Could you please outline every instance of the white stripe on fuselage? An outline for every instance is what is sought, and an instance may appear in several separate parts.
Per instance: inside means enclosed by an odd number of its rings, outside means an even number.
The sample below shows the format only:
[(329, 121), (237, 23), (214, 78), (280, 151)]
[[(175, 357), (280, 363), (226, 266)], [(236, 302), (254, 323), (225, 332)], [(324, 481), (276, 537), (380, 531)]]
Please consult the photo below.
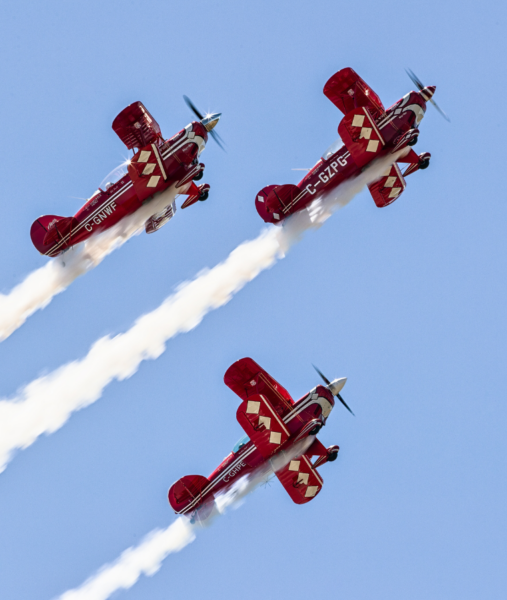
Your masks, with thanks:
[[(76, 234), (97, 215), (97, 213), (102, 211), (106, 208), (133, 185), (132, 179), (130, 181), (111, 197), (106, 204), (104, 204), (99, 207), (90, 215), (84, 220), (80, 224), (77, 228), (62, 238), (59, 243), (52, 247), (50, 250), (51, 254), (58, 249), (69, 240), (70, 236)], [(197, 141), (191, 140), (188, 139), (188, 132), (185, 128), (187, 135), (173, 147), (168, 149), (162, 156), (163, 159), (166, 159), (180, 149), (185, 143), (189, 142), (194, 143), (200, 147)], [(205, 140), (199, 136), (195, 139)]]
[[(237, 457), (232, 463), (213, 480), (210, 483), (201, 493), (198, 498), (195, 499), (190, 503), (186, 507), (175, 514), (184, 514), (191, 510), (201, 501), (203, 497), (210, 492), (212, 488), (216, 486), (225, 476), (229, 472), (241, 461), (252, 453), (256, 448), (255, 444), (252, 442), (252, 447), (242, 455)], [(311, 399), (315, 389), (309, 392), (307, 397), (301, 401), (301, 403), (294, 406), (293, 410), (288, 413), (283, 419), (284, 423), (288, 423), (293, 418), (298, 415), (311, 404), (316, 403), (316, 399)]]
[(201, 493), (200, 495), (185, 507), (185, 508), (175, 514), (183, 514), (194, 508), (196, 504), (200, 502), (204, 496), (210, 492), (212, 488), (216, 486), (226, 475), (229, 472), (240, 462), (245, 458), (250, 455), (253, 451), (257, 449), (252, 441), (252, 447), (247, 451), (243, 454), (234, 460), (227, 468), (225, 472), (223, 471), (213, 480), (209, 484)]
[[(288, 211), (296, 204), (297, 204), (304, 195), (308, 193), (307, 185), (295, 199), (288, 205), (281, 210), (285, 213)], [(346, 159), (350, 156), (350, 152), (346, 150), (346, 153), (340, 159)], [(319, 179), (319, 181), (314, 184), (314, 188), (323, 181)], [(330, 162), (332, 157), (326, 160)], [(335, 174), (340, 171), (336, 169)], [(344, 164), (339, 166), (345, 166)]]
[(97, 213), (101, 212), (117, 199), (121, 195), (129, 189), (133, 184), (131, 180), (130, 180), (107, 201), (107, 203), (100, 205), (94, 212), (81, 222), (77, 228), (62, 238), (59, 243), (54, 246), (50, 249), (51, 253), (58, 249), (61, 245), (65, 243), (72, 234), (76, 234), (97, 215)]

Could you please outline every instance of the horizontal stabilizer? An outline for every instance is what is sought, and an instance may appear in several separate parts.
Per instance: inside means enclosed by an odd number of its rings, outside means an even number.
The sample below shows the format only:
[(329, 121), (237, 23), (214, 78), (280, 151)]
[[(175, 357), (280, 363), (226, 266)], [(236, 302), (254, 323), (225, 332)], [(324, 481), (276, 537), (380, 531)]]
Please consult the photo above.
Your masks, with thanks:
[(271, 185), (264, 188), (257, 194), (255, 203), (258, 213), (265, 222), (277, 224), (287, 216), (293, 212), (297, 201), (302, 192), (300, 188), (295, 185), (289, 184), (284, 185)]
[(171, 219), (174, 215), (176, 211), (176, 204), (174, 201), (169, 205), (162, 211), (153, 215), (146, 221), (145, 226), (145, 230), (147, 234), (157, 231)]
[(206, 477), (198, 475), (189, 475), (180, 479), (172, 485), (168, 493), (168, 499), (171, 506), (176, 513), (183, 513), (192, 512), (203, 505), (209, 503), (213, 505), (214, 497), (211, 491), (204, 496), (204, 492), (211, 482)]

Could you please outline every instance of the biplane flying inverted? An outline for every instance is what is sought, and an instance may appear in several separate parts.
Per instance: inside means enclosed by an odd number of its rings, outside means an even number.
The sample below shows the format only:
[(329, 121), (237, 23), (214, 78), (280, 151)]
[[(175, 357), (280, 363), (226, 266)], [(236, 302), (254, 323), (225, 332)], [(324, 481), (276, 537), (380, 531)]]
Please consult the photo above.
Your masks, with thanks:
[[(193, 182), (202, 178), (205, 165), (199, 162), (199, 156), (204, 149), (210, 133), (220, 146), (219, 135), (213, 130), (222, 115), (218, 113), (202, 116), (189, 99), (185, 97), (187, 103), (200, 120), (191, 123), (170, 139), (164, 140), (159, 125), (141, 102), (135, 102), (124, 109), (113, 121), (112, 128), (124, 143), (134, 154), (130, 159), (107, 176), (99, 188), (73, 217), (44, 215), (33, 222), (30, 233), (33, 244), (40, 253), (52, 257), (85, 240), (95, 233), (108, 229), (152, 199), (154, 195), (174, 185), (177, 193), (188, 196), (180, 208), (185, 208), (208, 197), (210, 187), (207, 183), (198, 186)], [(159, 229), (174, 216), (176, 206), (174, 196), (166, 206), (148, 218), (145, 224), (146, 233), (151, 233)]]
[[(315, 437), (325, 423), (335, 404), (334, 395), (352, 412), (339, 393), (347, 381), (345, 377), (330, 382), (317, 370), (326, 384), (317, 386), (295, 403), (288, 392), (251, 358), (243, 358), (232, 365), (225, 374), (224, 381), (242, 400), (236, 414), (237, 419), (247, 436), (238, 442), (232, 451), (208, 478), (198, 475), (185, 476), (172, 485), (168, 493), (169, 503), (175, 512), (203, 520), (212, 512), (215, 497), (229, 488), (242, 477), (269, 466), (275, 471), (277, 477), (295, 503), (303, 504), (313, 499), (321, 490), (323, 481), (316, 468), (337, 458), (339, 447), (334, 445), (327, 448)], [(294, 457), (294, 446), (307, 437), (308, 444), (303, 454)], [(284, 461), (284, 455), (290, 457)]]
[[(338, 127), (339, 139), (329, 147), (317, 163), (297, 185), (270, 185), (262, 189), (256, 196), (256, 208), (263, 221), (278, 224), (295, 212), (302, 210), (346, 180), (356, 176), (376, 159), (407, 148), (407, 152), (390, 167), (381, 178), (368, 186), (377, 207), (384, 207), (395, 201), (406, 188), (405, 176), (428, 167), (431, 155), (427, 152), (417, 155), (410, 147), (417, 143), (420, 123), (424, 115), (428, 100), (447, 118), (432, 98), (436, 90), (436, 86), (424, 86), (411, 71), (406, 71), (419, 90), (410, 92), (386, 110), (379, 97), (352, 68), (344, 68), (333, 75), (324, 86), (323, 92), (336, 107), (345, 114)], [(402, 175), (397, 163), (409, 163)]]

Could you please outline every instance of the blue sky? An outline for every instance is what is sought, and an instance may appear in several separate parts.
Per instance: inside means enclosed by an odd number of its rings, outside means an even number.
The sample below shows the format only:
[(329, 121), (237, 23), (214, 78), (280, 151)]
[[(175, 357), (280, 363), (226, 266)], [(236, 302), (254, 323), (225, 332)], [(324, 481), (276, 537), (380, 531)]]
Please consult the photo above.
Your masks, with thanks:
[(317, 500), (297, 507), (277, 482), (256, 491), (239, 510), (228, 513), (181, 553), (168, 557), (159, 573), (121, 594), (132, 599), (263, 597), (377, 599), (504, 598), (506, 584), (505, 373), (507, 217), (504, 184), (505, 10), (497, 3), (449, 2), (445, 3), (231, 2), (21, 2), (3, 7), (0, 28), (2, 141), (2, 235), (0, 239), (0, 289), (4, 294), (45, 261), (30, 244), (29, 225), (40, 214), (72, 215), (108, 172), (124, 159), (126, 150), (111, 128), (112, 119), (130, 102), (142, 99), (169, 138), (192, 119), (181, 97), (186, 93), (200, 108), (224, 113), (218, 129), (227, 144), (227, 153), (210, 143), (202, 156), (211, 190), (209, 201), (180, 212), (160, 233), (135, 237), (33, 317), (0, 346), (1, 394), (5, 398), (39, 375), (82, 356), (99, 336), (126, 331), (138, 316), (156, 307), (179, 283), (224, 259), (236, 245), (259, 234), (262, 224), (254, 208), (255, 193), (268, 184), (297, 182), (295, 167), (311, 167), (335, 137), (341, 113), (321, 94), (326, 79), (343, 66), (352, 66), (389, 106), (413, 87), (403, 70), (410, 66), (425, 83), (437, 85), (436, 100), (452, 119), (449, 125), (430, 107), (423, 121), (417, 151), (432, 152), (431, 168), (407, 178), (407, 190), (393, 206), (379, 210), (366, 191), (290, 251), (285, 259), (244, 288), (226, 307), (208, 315), (198, 328), (171, 341), (160, 359), (144, 363), (134, 377), (108, 387), (101, 401), (73, 416), (65, 427), (18, 454), (0, 478), (0, 597), (8, 599), (52, 598), (77, 585), (155, 527), (165, 527), (174, 519), (165, 495), (172, 482), (188, 473), (210, 474), (242, 434), (234, 418), (239, 401), (221, 380), (229, 364), (243, 356), (252, 356), (297, 398), (317, 383), (312, 361), (331, 377), (348, 376), (343, 393), (357, 417), (337, 408), (319, 437), (325, 445), (340, 444), (340, 459), (320, 469), (326, 485)]

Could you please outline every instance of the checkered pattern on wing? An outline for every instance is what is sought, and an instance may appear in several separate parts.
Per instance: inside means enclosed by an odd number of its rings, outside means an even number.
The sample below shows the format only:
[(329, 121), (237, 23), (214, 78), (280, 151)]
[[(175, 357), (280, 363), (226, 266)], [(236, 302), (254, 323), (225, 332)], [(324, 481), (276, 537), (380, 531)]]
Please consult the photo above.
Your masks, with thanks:
[(266, 397), (261, 394), (252, 394), (248, 399), (243, 401), (237, 412), (237, 420), (262, 455), (267, 458), (273, 455), (286, 442), (289, 437), (289, 432), (279, 415)]
[(137, 196), (143, 201), (150, 196), (159, 191), (162, 191), (166, 186), (165, 182), (166, 176), (163, 165), (162, 160), (155, 144), (149, 144), (135, 154), (130, 163), (128, 168)]
[(380, 132), (369, 110), (365, 107), (361, 107), (350, 112), (343, 118), (338, 127), (338, 131), (342, 139), (357, 165), (361, 167), (372, 161), (381, 151), (384, 145), (384, 141)]
[(406, 183), (400, 170), (396, 163), (395, 163), (386, 171), (380, 180), (368, 186), (374, 200), (378, 207), (384, 207), (395, 201), (404, 190), (406, 186)]
[(297, 504), (303, 504), (313, 499), (320, 491), (323, 485), (323, 481), (318, 472), (314, 469), (310, 460), (305, 454), (290, 461), (290, 463), (276, 473), (278, 478), (292, 499)]

